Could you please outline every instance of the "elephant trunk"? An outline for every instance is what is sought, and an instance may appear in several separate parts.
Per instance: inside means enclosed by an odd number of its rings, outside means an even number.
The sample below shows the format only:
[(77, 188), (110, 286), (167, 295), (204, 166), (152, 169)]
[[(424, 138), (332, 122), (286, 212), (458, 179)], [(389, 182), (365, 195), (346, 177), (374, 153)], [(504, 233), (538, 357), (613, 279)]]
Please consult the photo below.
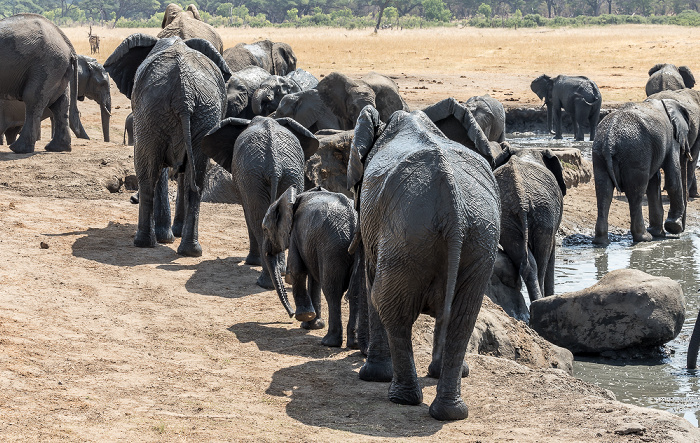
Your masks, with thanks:
[(700, 347), (700, 315), (698, 315), (698, 318), (695, 323), (691, 338), (689, 344), (688, 352), (687, 357), (687, 369), (695, 369), (697, 361), (698, 351)]
[(109, 127), (111, 115), (111, 103), (108, 102), (107, 104), (100, 107), (101, 113), (101, 117), (102, 129), (105, 143), (110, 141), (110, 129)]
[(264, 86), (255, 91), (253, 95), (251, 105), (253, 111), (255, 115), (266, 115), (270, 113), (270, 111), (275, 111), (270, 109), (274, 104), (274, 92), (270, 86)]
[(278, 264), (277, 255), (266, 252), (265, 243), (268, 240), (264, 240), (263, 251), (265, 249), (264, 258), (268, 267), (268, 270), (271, 274), (273, 283), (279, 298), (283, 306), (287, 312), (290, 318), (294, 316), (295, 312), (291, 307)]

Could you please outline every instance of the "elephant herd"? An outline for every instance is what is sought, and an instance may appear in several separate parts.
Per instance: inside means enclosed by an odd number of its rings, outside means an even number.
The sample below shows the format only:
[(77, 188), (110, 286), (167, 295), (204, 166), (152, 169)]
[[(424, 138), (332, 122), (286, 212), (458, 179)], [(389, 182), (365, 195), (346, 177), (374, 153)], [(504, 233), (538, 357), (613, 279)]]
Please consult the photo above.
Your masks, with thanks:
[[(199, 257), (198, 223), (204, 178), (210, 159), (231, 173), (242, 204), (250, 241), (246, 264), (263, 266), (256, 284), (276, 291), (285, 310), (307, 329), (325, 328), (320, 299), (322, 291), (328, 304), (328, 331), (321, 343), (327, 346), (342, 346), (341, 298), (347, 292), (351, 314), (347, 327), (347, 347), (358, 348), (368, 357), (359, 374), (362, 380), (390, 382), (389, 400), (401, 404), (421, 404), (422, 396), (413, 359), (411, 328), (420, 313), (436, 317), (432, 362), (428, 374), (439, 379), (430, 414), (441, 421), (467, 418), (467, 407), (461, 397), (461, 378), (469, 372), (463, 359), (500, 246), (520, 272), (531, 300), (554, 294), (555, 236), (561, 221), (566, 190), (561, 161), (550, 151), (517, 150), (506, 143), (504, 106), (489, 96), (475, 97), (463, 104), (450, 97), (420, 111), (410, 111), (391, 78), (372, 72), (356, 79), (336, 71), (320, 79), (296, 67), (297, 59), (289, 44), (264, 41), (225, 49), (216, 31), (201, 21), (196, 7), (167, 6), (160, 35), (133, 34), (125, 39), (106, 60), (104, 69), (133, 106), (126, 126), (134, 145), (134, 163), (139, 186), (139, 213), (135, 247), (151, 247), (181, 238), (177, 254)], [(575, 139), (583, 139), (583, 126), (590, 126), (599, 214), (594, 242), (607, 243), (607, 213), (614, 188), (627, 193), (635, 242), (684, 230), (686, 192), (700, 147), (700, 97), (691, 89), (657, 92), (643, 103), (626, 106), (597, 123), (602, 99), (596, 84), (584, 77), (540, 76), (530, 86), (548, 107), (548, 126), (561, 139), (561, 109), (573, 115)], [(47, 108), (55, 126), (47, 151), (70, 150), (69, 127), (84, 135), (75, 103), (80, 96), (101, 100), (89, 88), (107, 78), (103, 73), (88, 77), (81, 90), (80, 58), (60, 30), (42, 17), (25, 13), (0, 22), (0, 60), (26, 60), (23, 82), (9, 69), (0, 70), (0, 99), (25, 102), (26, 116), (3, 128), (14, 153), (33, 152), (41, 117)], [(304, 164), (319, 149), (318, 130), (354, 130), (345, 177), (355, 199), (304, 183)], [(672, 89), (672, 85), (693, 86), (690, 70), (660, 64), (651, 70), (648, 88)], [(664, 224), (659, 169), (663, 169), (672, 208)], [(168, 177), (177, 175), (176, 213), (171, 217), (168, 195)], [(650, 229), (644, 232), (640, 198), (646, 189), (650, 210)], [(41, 30), (40, 53), (27, 52), (28, 36)], [(293, 307), (286, 292), (285, 280), (292, 285)], [(106, 100), (102, 117), (109, 116), (111, 100)], [(16, 141), (8, 128), (22, 127)], [(10, 108), (0, 105), (0, 121)], [(88, 69), (97, 63), (85, 58)]]

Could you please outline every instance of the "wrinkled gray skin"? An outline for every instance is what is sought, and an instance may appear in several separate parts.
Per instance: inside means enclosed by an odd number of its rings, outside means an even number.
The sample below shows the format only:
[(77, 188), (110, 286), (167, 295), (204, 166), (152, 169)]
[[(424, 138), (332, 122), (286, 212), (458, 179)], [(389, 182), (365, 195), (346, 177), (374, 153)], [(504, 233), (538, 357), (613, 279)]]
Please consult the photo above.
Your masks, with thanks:
[[(264, 237), (263, 246), (265, 254), (277, 257), (288, 248), (287, 276), (291, 276), (296, 311), (292, 311), (288, 302), (284, 305), (287, 312), (301, 322), (304, 329), (322, 329), (325, 325), (322, 316), (320, 295), (322, 290), (328, 305), (328, 331), (321, 344), (332, 347), (341, 347), (343, 338), (341, 314), (342, 297), (350, 285), (354, 259), (348, 252), (357, 224), (357, 215), (351, 200), (343, 195), (317, 187), (297, 195), (295, 186), (291, 186), (270, 206), (262, 222)], [(350, 313), (347, 328), (347, 344), (349, 348), (356, 348), (355, 328), (357, 311), (357, 292), (349, 293)], [(275, 284), (280, 300), (288, 300), (284, 285)], [(282, 283), (282, 275), (274, 275), (273, 282)], [(275, 266), (275, 273), (279, 273), (279, 266)]]
[(226, 86), (227, 94), (227, 104), (226, 117), (234, 117), (247, 119), (251, 119), (256, 115), (253, 111), (252, 104), (252, 97), (255, 92), (267, 79), (271, 77), (271, 74), (258, 66), (250, 66), (233, 73)]
[(649, 96), (662, 91), (671, 90), (677, 90), (687, 88), (693, 88), (695, 81), (694, 77), (690, 69), (686, 66), (677, 67), (672, 64), (657, 64), (648, 71), (649, 77), (645, 87), (646, 95)]
[(698, 315), (694, 327), (689, 343), (688, 351), (687, 356), (687, 369), (696, 369), (698, 351), (700, 347), (700, 315)]
[(216, 30), (210, 25), (202, 21), (196, 6), (193, 4), (188, 5), (185, 11), (178, 4), (170, 3), (166, 8), (161, 26), (163, 28), (156, 37), (160, 38), (164, 38), (176, 36), (184, 40), (195, 38), (200, 38), (209, 41), (220, 54), (223, 54), (223, 44), (220, 36)]
[[(109, 123), (111, 115), (111, 98), (108, 74), (101, 65), (93, 58), (78, 54), (78, 93), (77, 100), (82, 101), (86, 97), (97, 102), (100, 106), (104, 140), (109, 142)], [(24, 124), (25, 114), (25, 106), (23, 102), (12, 100), (0, 100), (0, 135), (5, 134), (8, 139), (8, 143), (12, 143)], [(51, 118), (53, 123), (53, 115), (47, 107), (42, 115), (42, 119)], [(81, 122), (76, 135), (80, 135), (84, 130)], [(36, 138), (40, 138), (40, 129)], [(3, 142), (0, 136), (0, 144)]]
[[(631, 223), (630, 229), (635, 242), (651, 241), (653, 237), (665, 237), (664, 229), (673, 234), (681, 233), (685, 227), (686, 187), (686, 173), (688, 148), (688, 114), (678, 101), (666, 99), (662, 100), (648, 99), (644, 102), (628, 105), (607, 116), (601, 121), (592, 149), (592, 155), (598, 212), (595, 230), (594, 244), (608, 245), (608, 214), (614, 190), (625, 193), (629, 203)], [(670, 207), (667, 219), (663, 222), (663, 209), (661, 197), (661, 180), (659, 169), (664, 171), (665, 185), (670, 201)], [(645, 191), (647, 196), (649, 215), (649, 228), (645, 230), (642, 206)]]
[(284, 76), (272, 75), (265, 80), (254, 93), (251, 100), (251, 106), (254, 114), (267, 116), (275, 112), (282, 98), (286, 95), (315, 88), (318, 84), (318, 80), (313, 75), (306, 71), (299, 68)]
[(489, 165), (480, 155), (449, 139), (420, 111), (412, 113), (396, 112), (385, 126), (374, 108), (366, 107), (357, 122), (348, 171), (348, 184), (359, 198), (360, 232), (370, 304), (369, 326), (370, 338), (367, 360), (359, 375), (364, 380), (384, 380), (392, 373), (388, 397), (395, 403), (416, 405), (422, 403), (422, 392), (417, 380), (411, 342), (411, 326), (421, 312), (436, 316), (436, 330), (430, 374), (439, 376), (437, 395), (430, 407), (430, 414), (441, 421), (467, 418), (467, 407), (461, 397), (461, 379), (464, 369), (464, 356), (495, 261), (500, 230), (500, 203), (497, 185)]
[[(201, 39), (182, 40), (177, 37), (159, 39), (143, 34), (134, 34), (126, 38), (107, 60), (105, 66), (121, 92), (131, 99), (134, 125), (134, 164), (139, 183), (139, 218), (134, 243), (136, 247), (154, 247), (156, 243), (169, 243), (174, 241), (174, 235), (183, 237), (177, 251), (180, 255), (199, 256), (203, 253), (198, 240), (198, 221), (202, 187), (208, 158), (200, 151), (201, 141), (205, 134), (220, 121), (224, 114), (226, 105), (225, 84), (231, 74), (222, 57), (208, 41)], [(170, 210), (167, 189), (167, 166), (179, 171), (175, 218), (171, 229)]]
[(547, 110), (547, 130), (551, 131), (553, 123), (555, 139), (562, 139), (561, 121), (562, 117), (562, 109), (571, 115), (574, 128), (575, 140), (584, 140), (584, 126), (590, 126), (590, 140), (594, 140), (602, 102), (602, 96), (595, 82), (583, 76), (568, 76), (562, 75), (552, 78), (544, 74), (531, 82), (531, 89), (539, 98), (544, 100)]
[(520, 275), (525, 283), (531, 301), (554, 294), (554, 266), (556, 251), (556, 235), (561, 221), (563, 210), (563, 197), (566, 193), (566, 186), (563, 179), (561, 162), (550, 150), (543, 151), (524, 149), (519, 150), (508, 148), (513, 154), (506, 163), (498, 167), (494, 172), (499, 189), (502, 208), (501, 217), (501, 229), (499, 242), (504, 251), (519, 270)]
[(693, 159), (688, 162), (687, 172), (689, 196), (695, 198), (700, 197), (700, 193), (698, 193), (695, 171), (700, 153), (700, 91), (688, 88), (670, 91), (663, 91), (650, 96), (649, 99), (671, 99), (679, 102), (687, 112), (689, 119), (688, 143), (690, 147), (690, 153)]
[(309, 90), (287, 95), (281, 100), (274, 117), (291, 117), (312, 132), (327, 129), (349, 130), (353, 128), (361, 110), (368, 105), (378, 108), (382, 121), (388, 120), (392, 113), (398, 110), (408, 110), (407, 106), (399, 94), (397, 85), (389, 78), (375, 73), (371, 73), (364, 77), (371, 81), (352, 79), (341, 73), (333, 72), (321, 80), (316, 88)]
[(505, 142), (505, 111), (503, 105), (497, 100), (488, 95), (474, 96), (468, 99), (464, 104), (470, 111), (479, 125), (485, 133), (486, 137), (489, 141)]
[(129, 113), (125, 120), (125, 127), (123, 139), (123, 144), (128, 145), (134, 145), (133, 128), (133, 113)]
[[(206, 135), (202, 143), (202, 151), (226, 170), (231, 172), (243, 209), (249, 236), (249, 253), (244, 263), (252, 265), (262, 265), (263, 269), (257, 281), (258, 285), (269, 290), (275, 288), (270, 276), (277, 276), (284, 272), (284, 252), (275, 255), (267, 253), (262, 226), (263, 219), (270, 205), (291, 185), (303, 190), (304, 182), (304, 163), (318, 148), (318, 140), (307, 130), (291, 119), (274, 119), (258, 116), (251, 120), (227, 118)], [(278, 286), (284, 284), (279, 280)]]
[(70, 41), (60, 29), (44, 17), (33, 14), (19, 14), (0, 21), (0, 99), (11, 100), (23, 100), (26, 107), (26, 118), (18, 138), (9, 146), (14, 153), (30, 153), (34, 151), (42, 116), (47, 107), (55, 117), (54, 133), (52, 139), (44, 149), (55, 152), (71, 150), (71, 138), (68, 125), (82, 138), (88, 138), (80, 123), (77, 105), (77, 87), (78, 57)]
[(282, 42), (273, 42), (269, 40), (263, 40), (250, 44), (240, 43), (233, 47), (226, 49), (223, 54), (225, 60), (233, 73), (249, 66), (257, 66), (265, 69), (268, 73), (276, 75), (283, 76), (297, 69), (296, 65), (297, 59), (290, 45)]

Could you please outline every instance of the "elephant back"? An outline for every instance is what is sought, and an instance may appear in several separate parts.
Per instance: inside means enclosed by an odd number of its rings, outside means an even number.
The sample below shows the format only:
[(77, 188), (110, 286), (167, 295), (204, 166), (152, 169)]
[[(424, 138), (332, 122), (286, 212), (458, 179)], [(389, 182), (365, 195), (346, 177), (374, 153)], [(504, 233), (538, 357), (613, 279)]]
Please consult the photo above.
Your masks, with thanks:
[(157, 38), (164, 38), (177, 36), (184, 40), (195, 38), (201, 38), (209, 41), (220, 54), (223, 54), (223, 43), (221, 38), (217, 31), (210, 25), (194, 18), (183, 12), (177, 15), (173, 20), (158, 33)]

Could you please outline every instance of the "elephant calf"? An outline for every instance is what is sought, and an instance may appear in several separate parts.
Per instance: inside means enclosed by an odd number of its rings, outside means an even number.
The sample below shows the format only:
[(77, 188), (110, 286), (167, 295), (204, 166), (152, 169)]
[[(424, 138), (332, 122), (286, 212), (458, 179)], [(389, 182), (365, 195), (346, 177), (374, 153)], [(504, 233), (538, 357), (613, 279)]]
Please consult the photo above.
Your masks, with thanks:
[[(328, 305), (328, 332), (322, 340), (322, 345), (338, 348), (342, 343), (341, 303), (343, 294), (348, 290), (353, 267), (353, 256), (348, 253), (357, 225), (357, 215), (351, 200), (344, 195), (317, 187), (297, 195), (296, 188), (292, 186), (270, 206), (262, 222), (264, 235), (263, 252), (268, 256), (275, 257), (289, 248), (287, 271), (291, 275), (296, 312), (291, 311), (278, 266), (274, 270), (273, 281), (281, 301), (290, 315), (295, 315), (305, 329), (319, 329), (323, 327), (320, 296), (322, 290)], [(357, 346), (355, 336), (356, 294), (349, 294), (350, 304), (350, 317), (347, 328), (347, 344), (351, 349)]]

